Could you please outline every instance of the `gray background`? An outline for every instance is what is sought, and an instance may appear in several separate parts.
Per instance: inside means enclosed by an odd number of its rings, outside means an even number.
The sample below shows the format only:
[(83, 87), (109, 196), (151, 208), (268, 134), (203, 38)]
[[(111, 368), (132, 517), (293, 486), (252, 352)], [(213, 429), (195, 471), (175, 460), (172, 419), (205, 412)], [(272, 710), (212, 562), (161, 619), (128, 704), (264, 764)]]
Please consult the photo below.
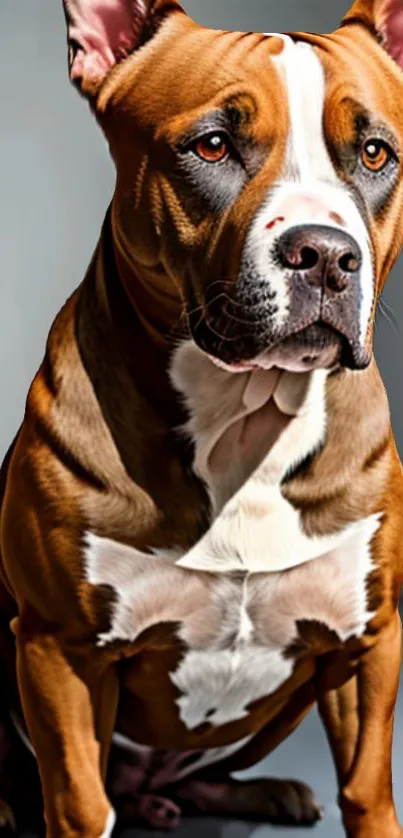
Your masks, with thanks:
[[(0, 9), (0, 127), (0, 251), (2, 264), (0, 278), (0, 459), (22, 418), (27, 388), (42, 357), (46, 335), (53, 316), (73, 288), (79, 283), (88, 264), (113, 187), (113, 173), (105, 143), (86, 106), (67, 82), (65, 32), (60, 0), (1, 0)], [(214, 28), (266, 31), (308, 30), (325, 32), (334, 29), (349, 6), (346, 0), (184, 0), (185, 9), (198, 21)], [(335, 804), (335, 785), (331, 761), (314, 713), (300, 729), (270, 760), (265, 770), (281, 776), (295, 775), (314, 785), (327, 812), (326, 821), (314, 831), (315, 837), (334, 838), (342, 836)], [(403, 292), (401, 263), (393, 272), (383, 299), (390, 309), (377, 318), (376, 353), (390, 397), (395, 435), (403, 452), (403, 403), (400, 362), (402, 350)], [(287, 838), (296, 832), (241, 824), (193, 823), (181, 829), (179, 835), (210, 836), (214, 838), (269, 838), (275, 834)], [(400, 712), (396, 737), (395, 781), (403, 776), (403, 726)], [(300, 830), (297, 835), (313, 834), (308, 830)], [(142, 836), (140, 829), (131, 835)]]

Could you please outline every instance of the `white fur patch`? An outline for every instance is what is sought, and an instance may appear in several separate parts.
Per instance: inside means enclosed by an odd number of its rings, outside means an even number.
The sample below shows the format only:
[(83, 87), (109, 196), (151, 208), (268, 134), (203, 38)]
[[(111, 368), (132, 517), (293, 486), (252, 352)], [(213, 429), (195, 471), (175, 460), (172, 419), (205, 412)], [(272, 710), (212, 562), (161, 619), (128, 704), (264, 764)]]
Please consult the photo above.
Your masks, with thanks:
[(235, 651), (229, 649), (220, 651), (190, 651), (184, 658), (179, 668), (172, 676), (173, 683), (183, 694), (177, 701), (182, 721), (189, 730), (193, 730), (206, 722), (218, 727), (227, 723), (236, 721), (246, 717), (251, 703), (272, 694), (291, 676), (293, 669), (293, 662), (283, 657), (282, 650), (263, 648), (253, 645), (248, 645)]
[[(270, 197), (258, 214), (249, 234), (245, 248), (245, 258), (254, 264), (260, 276), (266, 276), (271, 289), (275, 292), (278, 309), (275, 324), (280, 330), (286, 321), (290, 305), (289, 293), (284, 272), (268, 255), (278, 237), (289, 228), (304, 224), (321, 224), (348, 231), (360, 246), (363, 256), (361, 275), (362, 295), (360, 317), (360, 340), (365, 342), (374, 299), (374, 283), (372, 259), (368, 231), (352, 195), (344, 182), (339, 179), (330, 157), (326, 144), (323, 127), (326, 86), (324, 68), (314, 48), (309, 44), (297, 42), (286, 36), (269, 33), (284, 40), (284, 50), (272, 59), (285, 85), (288, 95), (290, 126), (287, 157), (284, 170), (280, 179), (271, 191)], [(276, 225), (269, 231), (266, 225), (276, 218)], [(342, 225), (336, 221), (337, 215), (342, 221)]]
[[(374, 515), (351, 527), (338, 546), (316, 559), (287, 571), (262, 574), (200, 574), (181, 569), (168, 561), (144, 554), (110, 540), (89, 536), (86, 554), (87, 577), (94, 584), (112, 584), (118, 599), (109, 634), (99, 639), (102, 644), (118, 639), (132, 641), (147, 628), (165, 622), (180, 623), (179, 636), (187, 651), (171, 678), (181, 694), (177, 702), (181, 719), (189, 730), (205, 722), (218, 726), (246, 717), (251, 703), (273, 693), (291, 677), (294, 664), (284, 653), (298, 638), (298, 621), (321, 622), (343, 642), (354, 636), (361, 636), (372, 617), (367, 604), (367, 580), (374, 568), (370, 547), (372, 539), (379, 526), (379, 515)], [(164, 605), (163, 614), (159, 606), (162, 601)]]
[(289, 148), (287, 163), (287, 174), (290, 179), (309, 186), (314, 180), (334, 182), (338, 181), (326, 146), (323, 131), (323, 120), (325, 97), (325, 76), (323, 66), (313, 47), (305, 43), (295, 43), (290, 39), (286, 39), (285, 49), (273, 60), (284, 81), (288, 95), (290, 123)]

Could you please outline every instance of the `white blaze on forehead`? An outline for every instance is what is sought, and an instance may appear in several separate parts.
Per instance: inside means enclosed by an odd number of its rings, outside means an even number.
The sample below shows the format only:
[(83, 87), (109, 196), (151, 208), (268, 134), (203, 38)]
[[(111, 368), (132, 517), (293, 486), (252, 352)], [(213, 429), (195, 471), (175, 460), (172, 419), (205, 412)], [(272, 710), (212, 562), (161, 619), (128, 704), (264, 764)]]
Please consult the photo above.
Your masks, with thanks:
[(277, 56), (273, 56), (273, 61), (284, 82), (287, 92), (290, 123), (288, 165), (290, 171), (288, 175), (300, 182), (311, 184), (313, 178), (333, 182), (337, 180), (323, 136), (323, 118), (326, 86), (324, 68), (313, 47), (305, 43), (295, 43), (289, 36), (276, 36), (282, 38), (284, 45), (283, 51)]
[(245, 252), (247, 262), (254, 264), (260, 276), (266, 276), (271, 289), (275, 291), (278, 310), (274, 323), (279, 328), (283, 327), (289, 313), (290, 297), (285, 271), (268, 255), (279, 236), (292, 226), (320, 224), (345, 231), (356, 240), (362, 251), (360, 330), (361, 343), (365, 342), (374, 299), (374, 281), (370, 242), (367, 227), (350, 190), (338, 176), (329, 153), (324, 132), (324, 116), (326, 93), (326, 81), (324, 67), (315, 49), (309, 44), (293, 41), (289, 36), (267, 33), (284, 41), (282, 53), (271, 57), (286, 91), (289, 116), (289, 133), (285, 165), (277, 181), (273, 185), (270, 196), (256, 218), (249, 234)]

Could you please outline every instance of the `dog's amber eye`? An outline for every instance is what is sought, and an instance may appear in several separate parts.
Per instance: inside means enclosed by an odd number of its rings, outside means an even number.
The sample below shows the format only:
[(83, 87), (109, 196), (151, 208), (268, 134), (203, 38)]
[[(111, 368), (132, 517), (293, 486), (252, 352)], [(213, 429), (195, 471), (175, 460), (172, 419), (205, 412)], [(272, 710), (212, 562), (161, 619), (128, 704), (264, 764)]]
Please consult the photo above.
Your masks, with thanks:
[(196, 154), (203, 160), (210, 163), (217, 163), (228, 157), (229, 153), (229, 143), (225, 134), (221, 133), (212, 133), (199, 139), (196, 144), (195, 147)]
[(380, 139), (370, 139), (364, 145), (362, 153), (362, 159), (366, 168), (373, 172), (379, 172), (384, 169), (391, 158), (392, 154), (390, 149), (384, 141)]

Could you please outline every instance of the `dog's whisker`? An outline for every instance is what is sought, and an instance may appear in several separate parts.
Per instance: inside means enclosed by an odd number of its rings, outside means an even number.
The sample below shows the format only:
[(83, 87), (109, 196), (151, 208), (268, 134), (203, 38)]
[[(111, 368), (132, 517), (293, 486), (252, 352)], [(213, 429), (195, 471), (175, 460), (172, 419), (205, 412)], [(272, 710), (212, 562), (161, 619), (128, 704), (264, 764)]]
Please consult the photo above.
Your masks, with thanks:
[(202, 310), (204, 311), (210, 306), (217, 302), (224, 294), (220, 293), (210, 301), (209, 302), (208, 304), (204, 303), (201, 304), (192, 309), (187, 309), (187, 313), (189, 317), (190, 316)]
[(399, 323), (396, 316), (391, 308), (381, 296), (379, 302), (379, 308), (380, 314), (390, 323), (397, 337), (400, 333)]
[[(221, 333), (209, 321), (202, 318), (197, 325), (196, 329), (200, 327), (201, 323), (203, 322), (208, 330), (217, 337), (224, 343), (233, 343), (237, 341), (241, 338), (243, 339), (254, 338), (254, 332), (247, 332), (240, 334), (238, 333), (231, 337)], [(228, 323), (228, 329), (230, 324), (230, 319)]]
[(240, 324), (245, 325), (251, 327), (258, 326), (261, 321), (257, 320), (250, 319), (237, 317), (237, 316), (232, 314), (224, 305), (223, 312), (230, 320)]

